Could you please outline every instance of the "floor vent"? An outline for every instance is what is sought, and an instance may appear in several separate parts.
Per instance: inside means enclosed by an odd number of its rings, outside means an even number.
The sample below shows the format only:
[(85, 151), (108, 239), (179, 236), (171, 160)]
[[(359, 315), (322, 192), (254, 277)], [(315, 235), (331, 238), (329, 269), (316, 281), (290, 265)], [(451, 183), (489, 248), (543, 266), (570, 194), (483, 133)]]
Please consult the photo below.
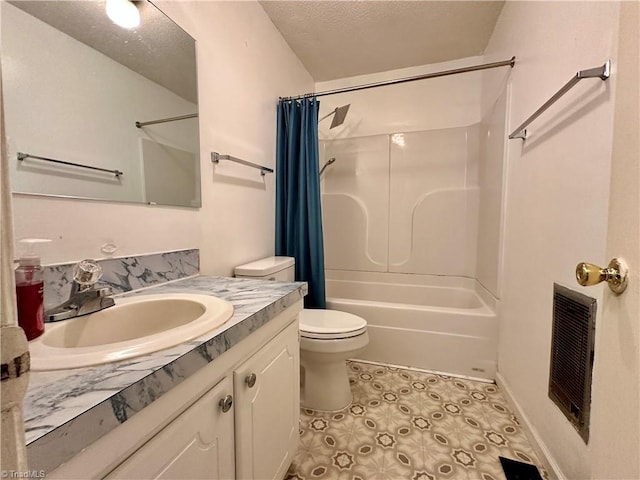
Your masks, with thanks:
[(505, 476), (507, 480), (543, 480), (538, 469), (535, 465), (525, 463), (499, 456), (499, 460), (502, 466)]
[(576, 428), (586, 444), (589, 438), (589, 416), (591, 393), (592, 370), (594, 355), (596, 301), (597, 300), (554, 283), (553, 323), (549, 391), (549, 396)]

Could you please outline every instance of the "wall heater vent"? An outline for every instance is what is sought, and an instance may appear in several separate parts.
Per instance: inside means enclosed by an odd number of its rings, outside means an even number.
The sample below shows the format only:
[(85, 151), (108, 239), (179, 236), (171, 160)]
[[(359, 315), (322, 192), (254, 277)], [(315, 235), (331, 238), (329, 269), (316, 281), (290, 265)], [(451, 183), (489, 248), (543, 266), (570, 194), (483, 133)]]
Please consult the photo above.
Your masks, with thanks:
[(576, 428), (586, 444), (589, 438), (589, 417), (591, 394), (592, 371), (594, 355), (596, 301), (597, 300), (554, 283), (553, 322), (549, 387), (549, 396)]

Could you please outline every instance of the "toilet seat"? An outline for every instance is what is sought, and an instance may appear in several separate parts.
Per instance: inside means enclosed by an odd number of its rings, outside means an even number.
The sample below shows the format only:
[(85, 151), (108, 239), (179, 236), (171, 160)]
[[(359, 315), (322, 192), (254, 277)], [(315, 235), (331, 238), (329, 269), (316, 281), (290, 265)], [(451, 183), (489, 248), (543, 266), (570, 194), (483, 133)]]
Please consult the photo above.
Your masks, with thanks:
[(299, 323), (300, 334), (303, 338), (326, 340), (351, 338), (362, 334), (367, 331), (367, 322), (360, 317), (349, 313), (335, 310), (313, 309), (303, 309), (300, 314)]

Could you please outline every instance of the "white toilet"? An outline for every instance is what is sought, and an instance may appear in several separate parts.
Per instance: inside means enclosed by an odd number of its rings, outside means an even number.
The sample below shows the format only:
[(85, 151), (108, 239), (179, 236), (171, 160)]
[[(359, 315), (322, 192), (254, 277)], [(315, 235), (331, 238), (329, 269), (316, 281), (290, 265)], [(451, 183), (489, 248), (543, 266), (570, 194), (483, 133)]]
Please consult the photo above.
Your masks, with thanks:
[[(345, 361), (361, 352), (368, 344), (367, 322), (362, 318), (352, 314), (335, 310), (303, 309), (299, 320), (301, 340), (300, 344), (301, 354), (301, 363), (304, 373), (301, 394), (301, 403), (306, 408), (323, 411), (336, 411), (344, 409), (352, 403), (352, 396)], [(235, 272), (236, 277), (258, 278), (267, 280), (294, 281), (294, 259), (290, 257), (270, 257), (236, 267)]]

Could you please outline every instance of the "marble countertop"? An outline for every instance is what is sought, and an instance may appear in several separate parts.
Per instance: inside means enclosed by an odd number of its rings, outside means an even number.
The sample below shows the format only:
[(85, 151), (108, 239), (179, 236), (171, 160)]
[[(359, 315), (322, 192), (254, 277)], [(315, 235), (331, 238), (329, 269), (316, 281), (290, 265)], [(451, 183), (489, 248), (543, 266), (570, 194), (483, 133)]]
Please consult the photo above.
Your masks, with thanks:
[(164, 293), (188, 293), (207, 294), (223, 298), (234, 305), (233, 317), (221, 327), (195, 339), (158, 352), (118, 362), (90, 367), (46, 372), (31, 372), (29, 386), (24, 405), (26, 439), (30, 468), (49, 472), (122, 423), (201, 368), (216, 358), (300, 299), (306, 294), (306, 283), (287, 283), (235, 278), (199, 276), (129, 293), (125, 296)]

